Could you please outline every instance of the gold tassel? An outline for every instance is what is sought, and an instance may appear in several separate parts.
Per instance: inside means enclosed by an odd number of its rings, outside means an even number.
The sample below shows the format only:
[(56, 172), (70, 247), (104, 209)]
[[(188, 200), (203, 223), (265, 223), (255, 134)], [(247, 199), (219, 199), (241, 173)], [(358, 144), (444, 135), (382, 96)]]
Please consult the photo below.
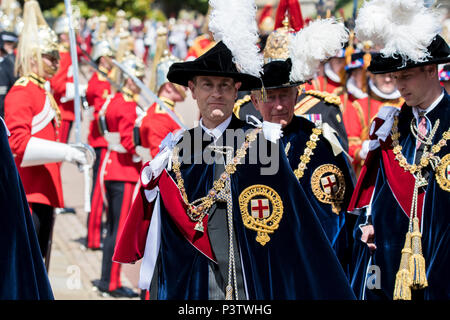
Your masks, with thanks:
[(428, 286), (426, 275), (426, 269), (425, 260), (422, 253), (421, 237), (422, 237), (419, 226), (419, 220), (417, 217), (413, 219), (412, 248), (412, 254), (409, 260), (409, 269), (412, 276), (412, 289), (422, 289)]
[(409, 269), (409, 259), (412, 253), (411, 248), (411, 234), (409, 231), (406, 236), (404, 248), (402, 249), (402, 253), (399, 271), (397, 272), (396, 277), (393, 298), (395, 300), (411, 300), (411, 283), (412, 285), (411, 275)]

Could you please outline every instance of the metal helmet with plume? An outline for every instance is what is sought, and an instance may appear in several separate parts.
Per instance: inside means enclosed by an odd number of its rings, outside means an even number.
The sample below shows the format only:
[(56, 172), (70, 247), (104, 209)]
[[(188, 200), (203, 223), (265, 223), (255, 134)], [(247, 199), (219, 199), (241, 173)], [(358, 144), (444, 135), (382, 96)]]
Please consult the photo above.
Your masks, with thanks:
[[(57, 35), (59, 35), (65, 33), (69, 33), (69, 18), (64, 14), (56, 20), (53, 26), (53, 29)], [(80, 26), (80, 20), (81, 16), (80, 9), (76, 6), (72, 6), (72, 24), (75, 30), (79, 32)]]
[(93, 47), (92, 58), (95, 61), (103, 56), (113, 57), (115, 53), (113, 47), (109, 41), (106, 34), (107, 28), (107, 18), (104, 14), (98, 18), (98, 26), (95, 37), (95, 43)]
[(130, 78), (129, 74), (130, 74), (137, 78), (140, 78), (145, 76), (145, 65), (143, 61), (141, 59), (130, 52), (128, 52), (124, 57), (122, 61), (121, 62), (125, 69), (126, 69), (127, 73), (123, 72), (123, 76), (125, 79)]
[(181, 60), (174, 56), (170, 51), (168, 45), (168, 32), (167, 28), (163, 27), (159, 27), (157, 30), (157, 34), (155, 56), (153, 61), (152, 76), (150, 84), (150, 88), (157, 93), (163, 84), (168, 83), (167, 74), (171, 65), (176, 62), (180, 62)]
[(296, 31), (290, 27), (289, 19), (287, 15), (283, 21), (283, 27), (278, 28), (270, 33), (267, 38), (265, 47), (263, 51), (264, 59), (265, 63), (276, 60), (285, 60), (289, 58), (289, 46), (294, 36), (293, 32)]
[(29, 74), (32, 70), (32, 65), (33, 61), (36, 61), (40, 74), (43, 70), (42, 54), (45, 54), (53, 56), (59, 59), (58, 43), (58, 39), (55, 33), (48, 25), (43, 16), (39, 3), (35, 0), (27, 0), (24, 5), (24, 10), (23, 19), (24, 23), (23, 30), (19, 38), (18, 49), (16, 60), (15, 69), (17, 74), (24, 75)]

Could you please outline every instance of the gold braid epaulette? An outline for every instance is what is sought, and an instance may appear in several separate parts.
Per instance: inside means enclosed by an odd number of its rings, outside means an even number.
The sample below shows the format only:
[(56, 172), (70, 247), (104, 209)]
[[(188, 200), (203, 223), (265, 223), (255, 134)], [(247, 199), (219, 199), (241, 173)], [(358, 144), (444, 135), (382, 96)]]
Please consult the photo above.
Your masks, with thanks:
[(30, 73), (29, 75), (23, 76), (16, 81), (14, 85), (15, 86), (27, 86), (29, 82), (32, 82), (43, 90), (44, 90), (45, 94), (48, 98), (49, 99), (50, 107), (54, 110), (55, 114), (55, 118), (56, 126), (60, 127), (62, 119), (62, 117), (60, 109), (51, 92), (46, 90), (45, 85), (46, 80), (44, 78), (40, 77), (33, 73)]
[(338, 106), (338, 108), (341, 104), (341, 101), (339, 97), (338, 96), (331, 93), (315, 90), (309, 90), (304, 93), (321, 99), (330, 104), (333, 104)]
[(238, 119), (240, 119), (239, 114), (240, 109), (242, 105), (252, 100), (250, 95), (246, 95), (242, 98), (237, 100), (234, 105), (233, 110), (233, 112)]

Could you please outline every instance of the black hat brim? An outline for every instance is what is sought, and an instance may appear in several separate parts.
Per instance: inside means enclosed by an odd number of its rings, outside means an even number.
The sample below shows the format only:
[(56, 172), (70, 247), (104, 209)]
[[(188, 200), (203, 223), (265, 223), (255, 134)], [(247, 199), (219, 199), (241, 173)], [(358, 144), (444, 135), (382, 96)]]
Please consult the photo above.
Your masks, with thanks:
[(197, 76), (212, 76), (232, 78), (237, 82), (241, 82), (242, 84), (238, 91), (248, 91), (253, 83), (260, 81), (257, 77), (247, 74), (239, 72), (233, 62), (233, 57), (231, 52), (221, 40), (215, 46), (198, 58), (192, 61), (184, 62), (179, 62), (172, 64), (168, 71), (167, 78), (170, 82), (185, 86), (188, 86), (188, 82)]
[(292, 64), (289, 58), (286, 60), (274, 60), (265, 64), (263, 68), (262, 82), (258, 79), (260, 81), (255, 81), (249, 84), (252, 90), (257, 90), (262, 88), (262, 85), (267, 90), (286, 88), (298, 86), (304, 83), (303, 81), (295, 82), (290, 81), (290, 73), (292, 68)]
[(379, 53), (373, 54), (370, 66), (368, 68), (369, 71), (374, 74), (381, 74), (399, 71), (422, 66), (434, 64), (442, 64), (450, 62), (450, 49), (448, 45), (445, 41), (441, 36), (437, 35), (428, 48), (428, 52), (430, 53), (430, 57), (428, 60), (421, 62), (414, 62), (410, 60), (404, 61), (400, 56), (394, 57), (385, 57)]
[(206, 70), (192, 69), (187, 66), (190, 62), (178, 63), (181, 64), (185, 64), (177, 66), (175, 62), (172, 66), (170, 74), (167, 76), (169, 81), (178, 84), (188, 87), (188, 81), (192, 81), (194, 77), (199, 76), (211, 76), (231, 78), (237, 82), (241, 82), (242, 84), (238, 91), (248, 91), (252, 88), (250, 84), (255, 82), (260, 81), (259, 78), (246, 74), (237, 72), (223, 72), (211, 70)]

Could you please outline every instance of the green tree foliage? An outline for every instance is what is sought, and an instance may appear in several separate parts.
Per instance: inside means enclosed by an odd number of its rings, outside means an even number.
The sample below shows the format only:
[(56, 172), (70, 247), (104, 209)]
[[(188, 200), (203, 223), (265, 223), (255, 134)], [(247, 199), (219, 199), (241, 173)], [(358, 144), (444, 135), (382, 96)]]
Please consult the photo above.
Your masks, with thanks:
[[(204, 14), (208, 11), (208, 0), (88, 0), (78, 1), (72, 0), (72, 4), (80, 7), (82, 16), (87, 17), (101, 13), (106, 14), (110, 19), (114, 19), (115, 13), (121, 9), (127, 12), (128, 17), (134, 16), (140, 18), (154, 18), (160, 20), (173, 16), (177, 16), (181, 9), (195, 10)], [(59, 16), (65, 11), (64, 0), (54, 1), (56, 0), (38, 0), (43, 11), (49, 16)], [(23, 5), (23, 0), (21, 1)]]

